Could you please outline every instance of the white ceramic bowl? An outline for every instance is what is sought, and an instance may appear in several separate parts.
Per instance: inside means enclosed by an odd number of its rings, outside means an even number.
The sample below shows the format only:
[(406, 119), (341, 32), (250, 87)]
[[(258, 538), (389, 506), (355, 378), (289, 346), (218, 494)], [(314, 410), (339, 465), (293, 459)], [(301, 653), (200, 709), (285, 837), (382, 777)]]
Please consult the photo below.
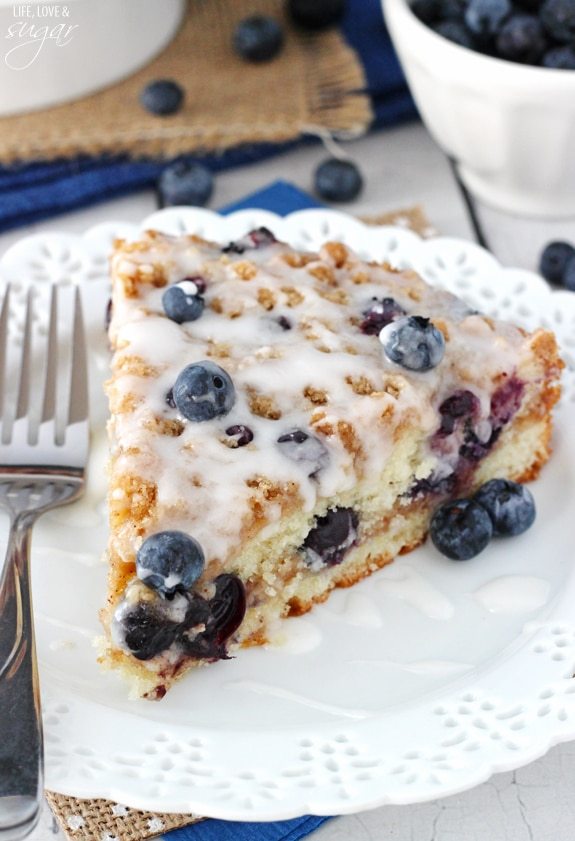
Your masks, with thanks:
[(522, 65), (485, 56), (454, 44), (435, 33), (416, 18), (406, 0), (382, 0), (386, 22), (420, 113), (429, 131), (444, 151), (456, 161), (462, 180), (472, 193), (486, 203), (519, 215), (546, 217), (575, 216), (575, 71), (549, 69)]
[(11, 0), (0, 0), (0, 116), (15, 114), (58, 104), (86, 95), (126, 77), (145, 64), (167, 45), (177, 30), (184, 12), (185, 0), (72, 0), (65, 2), (46, 0), (16, 3)]

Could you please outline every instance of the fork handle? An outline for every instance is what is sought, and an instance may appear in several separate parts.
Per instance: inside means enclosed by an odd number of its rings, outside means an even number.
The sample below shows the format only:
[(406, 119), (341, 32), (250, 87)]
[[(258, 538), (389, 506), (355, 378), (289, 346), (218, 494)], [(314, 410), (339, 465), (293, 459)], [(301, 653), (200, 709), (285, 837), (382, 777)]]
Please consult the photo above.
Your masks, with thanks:
[(33, 827), (39, 811), (43, 790), (43, 744), (40, 699), (31, 598), (29, 553), (31, 530), (35, 517), (28, 511), (12, 518), (6, 557), (0, 583), (0, 841), (14, 841), (25, 836)]

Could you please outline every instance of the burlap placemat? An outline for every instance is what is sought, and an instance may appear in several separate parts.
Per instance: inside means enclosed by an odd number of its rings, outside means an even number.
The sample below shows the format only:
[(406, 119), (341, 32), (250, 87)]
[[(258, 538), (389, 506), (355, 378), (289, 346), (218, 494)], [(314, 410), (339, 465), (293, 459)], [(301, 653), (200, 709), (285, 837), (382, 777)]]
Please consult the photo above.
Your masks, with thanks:
[[(48, 160), (61, 157), (127, 153), (133, 156), (172, 157), (184, 152), (217, 151), (247, 143), (284, 142), (316, 130), (348, 135), (360, 135), (369, 125), (372, 114), (368, 96), (362, 92), (366, 81), (361, 63), (336, 29), (308, 36), (291, 28), (284, 14), (285, 4), (277, 0), (190, 0), (183, 26), (170, 46), (150, 64), (120, 84), (80, 100), (45, 111), (0, 119), (0, 163), (38, 159)], [(233, 29), (240, 19), (257, 12), (283, 19), (286, 30), (285, 47), (275, 60), (262, 64), (251, 64), (236, 56), (231, 46)], [(163, 78), (175, 79), (186, 91), (183, 111), (167, 117), (150, 116), (138, 103), (139, 93), (148, 82)]]
[[(103, 799), (82, 799), (50, 792), (46, 792), (46, 799), (61, 828), (70, 841), (143, 841), (173, 829), (196, 823), (204, 818), (190, 814), (176, 814), (154, 813), (137, 810)], [(381, 225), (397, 225), (414, 231), (424, 238), (428, 238), (437, 234), (436, 229), (429, 222), (423, 209), (418, 206), (392, 211), (368, 217), (359, 217), (368, 224)]]

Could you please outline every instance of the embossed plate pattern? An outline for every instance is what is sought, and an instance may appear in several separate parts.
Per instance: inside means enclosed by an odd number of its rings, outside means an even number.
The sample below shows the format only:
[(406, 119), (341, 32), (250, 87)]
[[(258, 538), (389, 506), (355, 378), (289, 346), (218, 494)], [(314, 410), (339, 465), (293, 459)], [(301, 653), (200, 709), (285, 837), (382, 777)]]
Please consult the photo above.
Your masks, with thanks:
[(283, 219), (263, 211), (243, 211), (223, 219), (206, 210), (173, 208), (153, 214), (141, 225), (175, 233), (189, 231), (224, 242), (262, 223), (298, 247), (312, 248), (329, 238), (345, 241), (363, 256), (417, 269), (429, 282), (447, 287), (487, 314), (512, 319), (530, 328), (543, 324), (556, 330), (568, 365), (557, 421), (556, 454), (534, 487), (539, 520), (529, 533), (513, 541), (495, 543), (474, 562), (453, 565), (426, 545), (350, 590), (338, 592), (307, 616), (283, 621), (270, 648), (241, 652), (235, 660), (192, 673), (159, 704), (128, 700), (120, 680), (97, 669), (92, 640), (99, 632), (97, 612), (104, 599), (105, 566), (100, 559), (105, 542), (105, 403), (100, 389), (108, 367), (103, 315), (108, 295), (107, 257), (114, 236), (136, 237), (138, 226), (114, 222), (94, 227), (83, 236), (40, 234), (21, 240), (4, 255), (0, 267), (2, 281), (12, 281), (21, 300), (30, 281), (46, 292), (49, 283), (80, 285), (84, 298), (91, 348), (94, 441), (88, 493), (80, 503), (46, 516), (35, 533), (33, 575), (47, 742), (47, 787), (79, 797), (106, 797), (133, 807), (161, 811), (188, 811), (230, 819), (271, 820), (307, 813), (332, 814), (357, 811), (385, 803), (410, 803), (453, 793), (484, 781), (495, 771), (515, 768), (543, 754), (553, 743), (575, 737), (575, 578), (572, 570), (570, 516), (575, 473), (575, 446), (571, 433), (575, 411), (575, 294), (550, 291), (541, 278), (527, 272), (502, 268), (491, 255), (471, 243), (441, 238), (425, 241), (401, 228), (369, 228), (343, 214), (320, 210), (301, 211)]

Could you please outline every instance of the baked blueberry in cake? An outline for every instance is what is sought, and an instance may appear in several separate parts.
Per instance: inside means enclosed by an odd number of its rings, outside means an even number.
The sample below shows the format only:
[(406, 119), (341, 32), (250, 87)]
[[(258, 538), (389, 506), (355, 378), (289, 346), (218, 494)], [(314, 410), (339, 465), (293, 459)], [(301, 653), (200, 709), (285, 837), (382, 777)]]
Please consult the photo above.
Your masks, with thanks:
[(532, 333), (476, 313), (451, 294), (428, 286), (417, 274), (363, 261), (341, 243), (326, 243), (317, 254), (296, 251), (261, 228), (223, 246), (191, 236), (173, 237), (149, 231), (136, 243), (117, 242), (113, 259), (112, 376), (107, 386), (110, 405), (110, 476), (109, 603), (102, 613), (107, 635), (100, 660), (125, 674), (135, 695), (158, 699), (191, 667), (226, 659), (241, 647), (265, 643), (270, 626), (280, 617), (304, 613), (336, 587), (352, 585), (424, 540), (433, 514), (446, 500), (470, 496), (493, 478), (523, 482), (534, 478), (550, 454), (551, 410), (559, 395), (560, 362), (553, 334), (542, 329)]

